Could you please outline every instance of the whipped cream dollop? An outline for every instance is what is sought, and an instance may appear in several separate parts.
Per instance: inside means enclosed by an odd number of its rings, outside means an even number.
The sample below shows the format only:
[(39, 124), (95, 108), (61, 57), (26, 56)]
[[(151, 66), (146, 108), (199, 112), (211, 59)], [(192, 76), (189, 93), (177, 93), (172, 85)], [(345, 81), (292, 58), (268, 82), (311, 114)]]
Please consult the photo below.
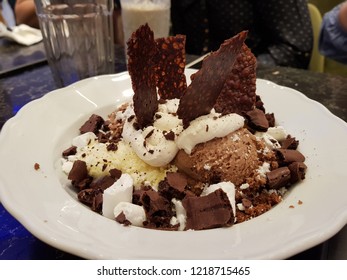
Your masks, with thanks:
[(177, 137), (176, 143), (179, 149), (183, 149), (187, 154), (190, 154), (192, 150), (197, 144), (206, 142), (215, 138), (221, 138), (243, 127), (245, 121), (243, 117), (239, 115), (234, 113), (222, 116), (220, 113), (216, 113), (213, 108), (210, 113), (211, 114), (201, 116), (191, 122), (189, 126)]
[[(126, 118), (124, 123), (122, 135), (124, 141), (128, 142), (138, 157), (151, 166), (159, 167), (164, 166), (171, 162), (177, 153), (178, 152), (178, 148), (174, 140), (179, 133), (183, 130), (183, 126), (182, 121), (174, 114), (177, 110), (179, 101), (178, 99), (167, 100), (166, 104), (159, 104), (158, 112), (155, 115), (153, 125), (147, 127), (143, 129), (137, 129), (134, 124), (136, 120), (133, 107), (129, 106), (123, 114)], [(123, 115), (118, 117), (123, 118)]]
[(197, 144), (206, 142), (217, 137), (223, 137), (243, 127), (244, 125), (244, 118), (237, 114), (231, 114), (222, 116), (220, 113), (216, 113), (214, 109), (208, 114), (193, 120), (187, 128), (183, 129), (182, 120), (177, 117), (176, 113), (180, 99), (172, 99), (163, 104), (159, 104), (158, 112), (154, 115), (154, 124), (143, 129), (137, 129), (135, 124), (136, 120), (134, 111), (131, 105), (123, 112), (118, 114), (117, 118), (125, 120), (123, 130), (122, 137), (129, 144), (140, 159), (152, 166), (158, 167), (165, 166), (173, 160), (179, 150), (183, 149), (186, 153), (190, 154), (192, 150)]

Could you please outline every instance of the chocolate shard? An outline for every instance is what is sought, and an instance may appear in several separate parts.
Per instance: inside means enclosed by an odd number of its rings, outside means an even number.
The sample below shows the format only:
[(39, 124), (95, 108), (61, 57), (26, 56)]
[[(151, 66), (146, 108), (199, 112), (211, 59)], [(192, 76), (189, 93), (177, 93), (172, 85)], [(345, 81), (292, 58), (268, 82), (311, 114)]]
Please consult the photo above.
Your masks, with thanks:
[(84, 179), (89, 178), (86, 162), (80, 160), (76, 160), (73, 164), (71, 171), (69, 172), (68, 179), (72, 181), (73, 184), (83, 181)]
[(267, 113), (265, 114), (267, 121), (268, 119), (269, 127), (274, 127), (275, 125), (275, 118), (274, 113)]
[(111, 176), (105, 176), (94, 180), (93, 181), (90, 186), (91, 188), (95, 189), (99, 189), (104, 190), (113, 185), (117, 180)]
[(293, 184), (297, 182), (305, 179), (306, 169), (307, 171), (307, 166), (302, 162), (294, 162), (290, 164), (289, 163), (288, 167), (290, 171), (291, 175), (291, 183)]
[(157, 192), (153, 190), (148, 190), (150, 191), (145, 191), (142, 195), (141, 201), (143, 206), (145, 210), (147, 220), (145, 226), (152, 228), (170, 228), (170, 221), (173, 215), (171, 203), (166, 198), (162, 196)]
[(225, 41), (216, 52), (212, 53), (203, 60), (202, 68), (193, 75), (191, 84), (187, 88), (186, 93), (182, 96), (177, 112), (178, 115), (183, 121), (184, 126), (187, 127), (191, 121), (198, 117), (209, 113), (216, 103), (216, 101), (226, 81), (231, 74), (234, 64), (247, 35), (247, 31), (243, 31), (232, 38)]
[(65, 159), (66, 158), (71, 155), (75, 155), (77, 152), (77, 148), (76, 146), (72, 146), (67, 149), (63, 151), (62, 155)]
[(83, 134), (89, 132), (93, 132), (94, 134), (98, 134), (99, 128), (100, 130), (103, 124), (104, 124), (104, 120), (101, 116), (94, 114), (92, 114), (88, 120), (80, 127), (80, 133)]
[(99, 213), (103, 212), (102, 211), (103, 191), (100, 189), (95, 189), (90, 188), (79, 191), (77, 196), (79, 201), (89, 206), (94, 211)]
[(275, 150), (280, 163), (283, 164), (287, 165), (293, 162), (304, 162), (305, 160), (305, 158), (303, 154), (296, 150), (288, 149), (284, 149), (280, 148)]
[(269, 124), (268, 119), (267, 119), (265, 114), (262, 110), (255, 108), (253, 110), (247, 111), (244, 115), (246, 118), (248, 122), (247, 123), (249, 127), (257, 131), (265, 132), (269, 128)]
[(289, 135), (288, 134), (287, 138), (280, 143), (281, 144), (281, 148), (284, 149), (291, 149), (296, 150), (299, 144), (299, 141), (294, 138), (296, 137), (292, 137)]
[(185, 47), (186, 37), (183, 35), (177, 35), (164, 38), (160, 38), (156, 39), (157, 46), (158, 50), (158, 57), (156, 67), (156, 79), (158, 90), (158, 95), (163, 99), (168, 99), (181, 98), (187, 87), (186, 78), (184, 73), (186, 61), (185, 54)]
[(187, 178), (184, 174), (177, 172), (168, 172), (165, 179), (159, 183), (158, 191), (165, 197), (169, 200), (171, 201), (172, 198), (175, 198), (181, 200), (188, 194), (192, 194), (186, 188), (188, 187), (188, 183)]
[(267, 178), (267, 184), (270, 189), (279, 189), (282, 187), (286, 187), (290, 182), (291, 177), (291, 173), (288, 167), (281, 167), (271, 171), (266, 174)]
[(187, 196), (183, 199), (182, 203), (187, 213), (186, 230), (192, 229), (193, 230), (197, 230), (210, 229), (220, 227), (229, 226), (233, 225), (234, 221), (234, 217), (231, 205), (226, 193), (220, 189), (217, 189), (216, 191), (206, 196), (194, 197), (196, 196)]
[(240, 52), (237, 56), (236, 62), (233, 65), (231, 73), (228, 77), (218, 98), (214, 107), (217, 112), (224, 114), (237, 113), (241, 114), (243, 112), (251, 110), (256, 105), (256, 58), (246, 44), (243, 44)]
[(137, 123), (140, 129), (148, 125), (152, 124), (154, 115), (158, 107), (155, 72), (155, 64), (157, 52), (157, 46), (154, 39), (153, 31), (149, 27), (147, 24), (141, 26), (135, 31), (127, 42), (128, 70), (131, 77), (132, 85), (134, 92), (133, 101), (135, 114), (137, 118)]

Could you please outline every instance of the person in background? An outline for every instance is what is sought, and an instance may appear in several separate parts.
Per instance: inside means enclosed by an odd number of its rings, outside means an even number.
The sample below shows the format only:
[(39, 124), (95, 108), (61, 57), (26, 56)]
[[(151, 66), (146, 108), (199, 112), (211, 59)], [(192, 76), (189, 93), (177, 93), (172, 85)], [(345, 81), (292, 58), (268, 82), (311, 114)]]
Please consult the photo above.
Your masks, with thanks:
[(319, 51), (325, 56), (332, 59), (342, 63), (347, 64), (347, 1), (345, 1), (332, 9), (332, 10), (326, 13), (323, 17), (320, 34), (319, 43)]
[(313, 44), (313, 34), (311, 21), (306, 0), (191, 0), (171, 1), (172, 8), (171, 13), (173, 34), (183, 34), (187, 35), (186, 48), (187, 53), (199, 55), (211, 51), (217, 50), (223, 41), (231, 37), (244, 30), (248, 30), (248, 35), (246, 43), (258, 59), (258, 66), (272, 66), (277, 65), (294, 67), (299, 68), (307, 68), (309, 63)]
[(30, 26), (35, 28), (39, 28), (39, 23), (36, 14), (34, 2), (33, 0), (17, 0), (15, 4), (15, 15), (17, 24), (26, 24)]

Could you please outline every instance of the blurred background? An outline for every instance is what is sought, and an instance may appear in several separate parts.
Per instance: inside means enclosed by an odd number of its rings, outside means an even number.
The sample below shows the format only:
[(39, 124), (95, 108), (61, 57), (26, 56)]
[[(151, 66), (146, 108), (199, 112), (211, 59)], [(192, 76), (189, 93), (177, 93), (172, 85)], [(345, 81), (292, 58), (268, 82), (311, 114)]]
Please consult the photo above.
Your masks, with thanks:
[[(326, 73), (338, 74), (339, 75), (347, 76), (347, 66), (327, 58), (325, 58), (324, 61), (324, 66), (323, 71)], [(327, 12), (340, 3), (344, 2), (340, 0), (308, 0), (308, 2), (313, 4), (317, 7), (320, 12), (322, 16)]]

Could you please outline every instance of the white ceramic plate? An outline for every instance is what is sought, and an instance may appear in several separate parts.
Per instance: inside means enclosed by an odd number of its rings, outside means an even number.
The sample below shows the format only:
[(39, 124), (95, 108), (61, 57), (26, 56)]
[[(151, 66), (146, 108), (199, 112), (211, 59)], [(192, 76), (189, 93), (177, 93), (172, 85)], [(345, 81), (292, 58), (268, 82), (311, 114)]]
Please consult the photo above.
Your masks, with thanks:
[[(274, 112), (278, 123), (284, 126), (286, 130), (300, 141), (300, 149), (307, 158), (308, 172), (305, 180), (290, 191), (283, 202), (268, 212), (250, 221), (227, 228), (199, 231), (177, 232), (158, 231), (133, 227), (125, 227), (92, 211), (77, 201), (73, 193), (64, 186), (66, 179), (60, 169), (59, 160), (62, 150), (70, 146), (71, 140), (78, 132), (78, 128), (93, 112), (105, 116), (121, 103), (131, 98), (132, 94), (130, 79), (127, 73), (103, 76), (84, 80), (73, 85), (50, 93), (38, 100), (31, 102), (20, 110), (17, 115), (5, 124), (0, 134), (0, 195), (1, 201), (8, 211), (26, 227), (30, 232), (43, 241), (62, 250), (89, 259), (280, 259), (289, 257), (324, 241), (339, 231), (347, 223), (347, 196), (345, 162), (347, 155), (347, 124), (330, 113), (325, 107), (294, 90), (276, 85), (264, 80), (257, 80), (257, 92), (262, 98), (268, 112)], [(41, 166), (39, 170), (34, 169), (35, 162)], [(191, 74), (193, 70), (187, 70), (187, 74)]]

